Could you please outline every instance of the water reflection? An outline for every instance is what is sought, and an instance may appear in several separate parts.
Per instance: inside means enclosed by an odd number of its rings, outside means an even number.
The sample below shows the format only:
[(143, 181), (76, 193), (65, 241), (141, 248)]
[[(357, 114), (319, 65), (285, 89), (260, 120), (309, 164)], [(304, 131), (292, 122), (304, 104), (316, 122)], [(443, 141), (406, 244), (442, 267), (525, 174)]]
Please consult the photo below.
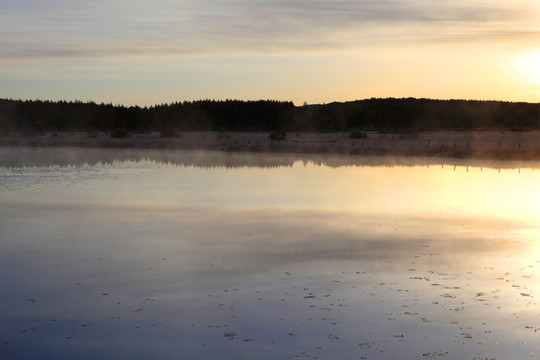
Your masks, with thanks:
[(0, 147), (0, 167), (16, 168), (20, 167), (77, 166), (147, 161), (172, 165), (201, 167), (205, 168), (224, 167), (228, 168), (247, 167), (267, 168), (284, 167), (290, 167), (299, 161), (305, 164), (323, 165), (328, 167), (357, 166), (391, 167), (396, 166), (433, 166), (450, 167), (455, 170), (457, 166), (482, 168), (505, 169), (536, 168), (540, 167), (540, 161), (509, 161), (441, 158), (431, 157), (386, 157), (327, 154), (290, 154), (268, 153), (247, 153), (208, 151), (191, 151), (175, 150), (165, 151), (157, 149), (110, 149), (88, 148), (44, 147)]
[[(270, 359), (282, 358), (451, 359), (496, 358), (500, 359), (536, 357), (539, 316), (537, 310), (538, 243), (537, 203), (532, 199), (540, 182), (534, 169), (505, 170), (442, 166), (325, 166), (297, 160), (285, 167), (211, 167), (178, 166), (143, 158), (73, 166), (1, 167), (0, 214), (0, 286), (11, 290), (0, 297), (2, 308), (10, 310), (0, 315), (1, 355), (8, 358), (73, 358), (73, 354), (91, 358), (173, 358), (196, 359), (247, 358)], [(18, 186), (19, 179), (31, 178), (25, 186)], [(503, 196), (511, 188), (514, 196)], [(287, 161), (276, 157), (266, 161)]]

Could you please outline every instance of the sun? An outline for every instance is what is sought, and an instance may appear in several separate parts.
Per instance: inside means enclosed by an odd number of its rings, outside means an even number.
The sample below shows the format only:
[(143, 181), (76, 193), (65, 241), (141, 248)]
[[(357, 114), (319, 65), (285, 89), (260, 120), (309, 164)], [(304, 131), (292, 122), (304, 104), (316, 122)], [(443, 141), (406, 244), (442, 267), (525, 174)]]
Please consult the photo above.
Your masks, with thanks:
[(517, 69), (523, 76), (527, 82), (536, 84), (540, 84), (540, 50), (536, 50), (521, 55), (516, 58), (515, 65)]

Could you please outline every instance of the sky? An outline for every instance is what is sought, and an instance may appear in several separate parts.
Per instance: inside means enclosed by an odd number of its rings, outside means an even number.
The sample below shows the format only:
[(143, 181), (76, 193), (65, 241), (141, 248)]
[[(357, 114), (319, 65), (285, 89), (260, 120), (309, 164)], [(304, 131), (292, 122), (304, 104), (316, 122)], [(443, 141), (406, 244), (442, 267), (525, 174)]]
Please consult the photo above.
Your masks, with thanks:
[(234, 99), (247, 100), (268, 99), (292, 101), (297, 105), (382, 97), (409, 97), (443, 99), (466, 99), (540, 102), (540, 0), (208, 0), (0, 0), (0, 98), (56, 100), (77, 100), (141, 106), (202, 99)]

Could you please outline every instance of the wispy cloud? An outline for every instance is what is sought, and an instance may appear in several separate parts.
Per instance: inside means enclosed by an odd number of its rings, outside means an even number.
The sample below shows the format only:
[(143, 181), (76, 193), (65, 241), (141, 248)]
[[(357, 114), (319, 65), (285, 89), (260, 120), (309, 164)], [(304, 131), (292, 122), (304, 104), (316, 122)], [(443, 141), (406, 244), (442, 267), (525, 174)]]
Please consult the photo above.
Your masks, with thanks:
[(462, 40), (464, 35), (472, 39), (496, 38), (501, 32), (507, 36), (521, 37), (527, 32), (537, 33), (538, 28), (530, 29), (528, 25), (538, 23), (533, 2), (491, 3), (483, 3), (479, 1), (458, 1), (394, 0), (390, 1), (356, 0), (317, 0), (277, 1), (261, 0), (248, 2), (236, 0), (214, 1), (214, 8), (207, 13), (195, 12), (192, 17), (196, 20), (193, 25), (201, 38), (217, 40), (232, 47), (239, 42), (243, 46), (290, 48), (298, 48), (358, 46), (373, 42), (396, 43), (407, 41), (428, 41), (432, 39)]
[(539, 36), (538, 4), (531, 0), (506, 1), (462, 0), (447, 1), (409, 0), (215, 0), (147, 0), (134, 2), (126, 0), (96, 0), (91, 2), (78, 0), (53, 0), (45, 2), (36, 0), (0, 1), (0, 52), (3, 58), (63, 57), (105, 57), (138, 54), (193, 54), (255, 52), (279, 52), (358, 47), (368, 44), (390, 44), (415, 42), (512, 40)]

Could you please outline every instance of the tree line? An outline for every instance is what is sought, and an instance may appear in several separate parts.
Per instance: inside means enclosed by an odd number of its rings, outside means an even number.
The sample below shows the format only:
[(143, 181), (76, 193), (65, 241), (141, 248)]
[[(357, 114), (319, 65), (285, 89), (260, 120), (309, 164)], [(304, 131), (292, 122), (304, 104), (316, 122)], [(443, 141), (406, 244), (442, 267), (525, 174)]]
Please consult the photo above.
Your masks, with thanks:
[(133, 132), (158, 131), (173, 129), (180, 131), (350, 131), (354, 130), (375, 131), (415, 131), (452, 129), (456, 130), (489, 129), (526, 130), (540, 129), (540, 104), (517, 102), (462, 100), (441, 100), (406, 98), (373, 98), (348, 102), (336, 102), (325, 104), (295, 106), (292, 102), (269, 100), (250, 101), (232, 100), (206, 100), (178, 102), (147, 107), (117, 105), (89, 102), (81, 102), (0, 99), (0, 132), (5, 134), (14, 131), (109, 131), (113, 129), (125, 129)]

